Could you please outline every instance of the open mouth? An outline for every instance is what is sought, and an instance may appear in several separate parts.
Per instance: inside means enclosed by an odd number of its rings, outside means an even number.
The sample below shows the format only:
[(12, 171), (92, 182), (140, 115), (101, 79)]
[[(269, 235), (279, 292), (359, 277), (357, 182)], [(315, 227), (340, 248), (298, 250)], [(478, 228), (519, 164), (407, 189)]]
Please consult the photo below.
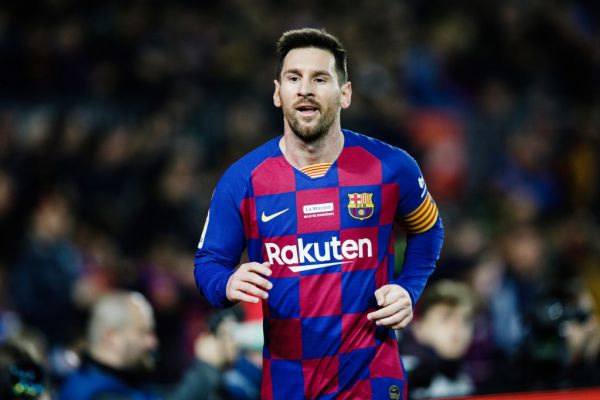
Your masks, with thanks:
[(295, 109), (299, 112), (301, 116), (306, 117), (311, 117), (315, 115), (316, 115), (319, 110), (319, 107), (311, 104), (302, 104), (295, 107)]

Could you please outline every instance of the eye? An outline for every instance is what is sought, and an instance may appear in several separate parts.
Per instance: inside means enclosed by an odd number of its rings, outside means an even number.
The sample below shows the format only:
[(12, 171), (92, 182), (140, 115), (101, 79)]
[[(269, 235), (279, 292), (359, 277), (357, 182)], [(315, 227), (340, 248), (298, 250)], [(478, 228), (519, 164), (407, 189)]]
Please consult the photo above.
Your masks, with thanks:
[(316, 77), (315, 80), (316, 83), (326, 83), (327, 81), (327, 79), (323, 77)]
[(301, 79), (296, 75), (289, 75), (287, 78), (288, 81), (293, 82), (297, 82)]

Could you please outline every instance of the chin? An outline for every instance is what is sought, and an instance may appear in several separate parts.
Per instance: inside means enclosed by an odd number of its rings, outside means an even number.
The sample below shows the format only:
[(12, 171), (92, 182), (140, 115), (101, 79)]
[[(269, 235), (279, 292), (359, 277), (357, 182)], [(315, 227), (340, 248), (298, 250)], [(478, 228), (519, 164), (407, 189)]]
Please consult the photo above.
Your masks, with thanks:
[(154, 371), (156, 366), (156, 361), (153, 359), (146, 358), (139, 361), (134, 367), (134, 369), (140, 373), (150, 373)]
[(328, 131), (325, 127), (319, 125), (312, 127), (301, 127), (296, 124), (290, 124), (292, 130), (296, 136), (304, 142), (308, 144), (316, 142), (325, 136)]
[(299, 138), (304, 142), (308, 144), (316, 142), (324, 136), (324, 135), (319, 133), (313, 134), (300, 134), (296, 132), (295, 132), (297, 137)]

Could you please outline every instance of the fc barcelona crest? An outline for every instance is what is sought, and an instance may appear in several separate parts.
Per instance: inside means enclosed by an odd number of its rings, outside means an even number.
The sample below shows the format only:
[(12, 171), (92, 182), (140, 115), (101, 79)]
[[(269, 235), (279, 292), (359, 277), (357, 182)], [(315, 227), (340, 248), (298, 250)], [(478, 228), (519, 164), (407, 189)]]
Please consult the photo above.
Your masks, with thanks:
[(373, 215), (375, 206), (372, 201), (373, 193), (348, 193), (349, 198), (348, 209), (350, 216), (356, 219), (362, 220), (370, 218)]

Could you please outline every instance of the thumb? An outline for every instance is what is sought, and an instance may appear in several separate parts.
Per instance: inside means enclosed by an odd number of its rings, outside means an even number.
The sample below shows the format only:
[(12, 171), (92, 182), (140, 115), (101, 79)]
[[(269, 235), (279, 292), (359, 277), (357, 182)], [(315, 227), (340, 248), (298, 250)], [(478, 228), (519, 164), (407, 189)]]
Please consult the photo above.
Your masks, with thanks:
[(383, 306), (385, 302), (385, 298), (389, 291), (389, 286), (386, 285), (381, 287), (374, 292), (377, 301), (377, 305), (379, 306)]

